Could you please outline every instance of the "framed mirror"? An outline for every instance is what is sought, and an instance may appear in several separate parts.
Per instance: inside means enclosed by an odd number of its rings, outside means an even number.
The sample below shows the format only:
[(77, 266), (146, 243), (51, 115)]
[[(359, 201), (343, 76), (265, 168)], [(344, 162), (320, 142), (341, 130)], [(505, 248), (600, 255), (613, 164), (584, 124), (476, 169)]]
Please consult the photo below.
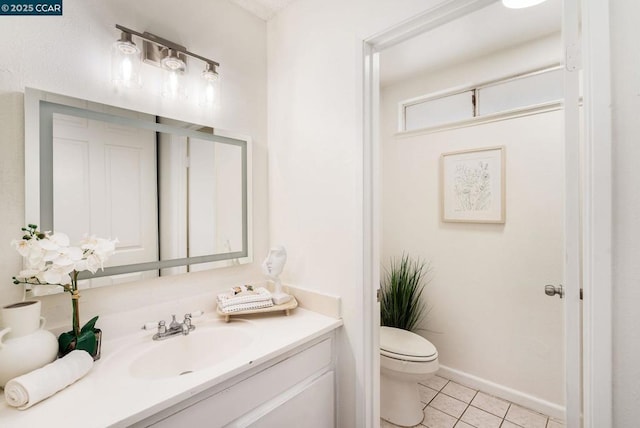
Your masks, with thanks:
[(90, 288), (174, 274), (251, 262), (251, 139), (199, 125), (27, 88), (25, 92), (25, 199), (26, 223), (37, 223), (41, 229), (67, 233), (74, 244), (86, 234), (118, 239), (116, 251), (105, 268), (81, 283), (82, 288)]

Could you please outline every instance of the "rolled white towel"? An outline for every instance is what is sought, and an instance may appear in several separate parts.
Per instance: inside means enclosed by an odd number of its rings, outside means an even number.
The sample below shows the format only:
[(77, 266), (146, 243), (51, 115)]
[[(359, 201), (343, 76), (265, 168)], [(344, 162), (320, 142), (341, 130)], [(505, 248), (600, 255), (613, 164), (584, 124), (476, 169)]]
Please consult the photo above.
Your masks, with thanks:
[(41, 401), (53, 395), (87, 374), (93, 366), (93, 359), (88, 352), (80, 350), (74, 350), (65, 356), (43, 367), (8, 381), (4, 389), (5, 398), (8, 405), (24, 410)]

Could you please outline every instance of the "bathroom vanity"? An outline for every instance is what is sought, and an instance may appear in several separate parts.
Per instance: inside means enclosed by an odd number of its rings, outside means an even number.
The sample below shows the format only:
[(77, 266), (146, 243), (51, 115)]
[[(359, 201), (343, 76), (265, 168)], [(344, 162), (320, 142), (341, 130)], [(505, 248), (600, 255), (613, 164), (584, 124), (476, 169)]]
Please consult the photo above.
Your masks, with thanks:
[(323, 428), (335, 426), (335, 331), (343, 322), (299, 307), (289, 317), (272, 315), (233, 320), (227, 324), (214, 313), (208, 313), (196, 321), (196, 330), (187, 336), (179, 336), (158, 342), (152, 340), (153, 331), (138, 330), (114, 340), (103, 342), (103, 356), (89, 374), (64, 390), (24, 411), (16, 410), (0, 400), (0, 427), (48, 426), (56, 421), (70, 427), (164, 427), (187, 426), (226, 427), (282, 427), (297, 426), (303, 419), (306, 428)]

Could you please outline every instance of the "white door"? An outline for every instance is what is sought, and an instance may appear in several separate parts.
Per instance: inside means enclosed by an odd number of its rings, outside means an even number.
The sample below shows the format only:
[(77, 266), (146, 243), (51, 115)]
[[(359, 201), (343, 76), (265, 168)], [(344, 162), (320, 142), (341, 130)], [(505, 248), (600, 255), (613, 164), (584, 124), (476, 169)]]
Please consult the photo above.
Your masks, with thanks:
[[(119, 239), (115, 253), (109, 260), (106, 266), (158, 261), (156, 190), (156, 167), (155, 132), (81, 117), (55, 114), (53, 127), (54, 159), (54, 229), (68, 233), (72, 243), (78, 243), (85, 234)], [(86, 280), (82, 285), (92, 287), (145, 278), (158, 275), (155, 271)]]

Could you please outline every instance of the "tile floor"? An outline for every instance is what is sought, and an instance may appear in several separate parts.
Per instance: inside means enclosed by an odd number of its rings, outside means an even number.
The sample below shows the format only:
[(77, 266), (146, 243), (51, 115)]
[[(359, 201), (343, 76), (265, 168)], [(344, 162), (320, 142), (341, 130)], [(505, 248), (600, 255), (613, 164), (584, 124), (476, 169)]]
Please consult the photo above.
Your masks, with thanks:
[[(464, 386), (439, 376), (435, 376), (420, 385), (421, 400), (424, 405), (424, 420), (415, 428), (558, 428), (564, 428), (563, 422), (522, 407), (504, 400)], [(380, 428), (395, 428), (396, 426), (382, 419)]]

